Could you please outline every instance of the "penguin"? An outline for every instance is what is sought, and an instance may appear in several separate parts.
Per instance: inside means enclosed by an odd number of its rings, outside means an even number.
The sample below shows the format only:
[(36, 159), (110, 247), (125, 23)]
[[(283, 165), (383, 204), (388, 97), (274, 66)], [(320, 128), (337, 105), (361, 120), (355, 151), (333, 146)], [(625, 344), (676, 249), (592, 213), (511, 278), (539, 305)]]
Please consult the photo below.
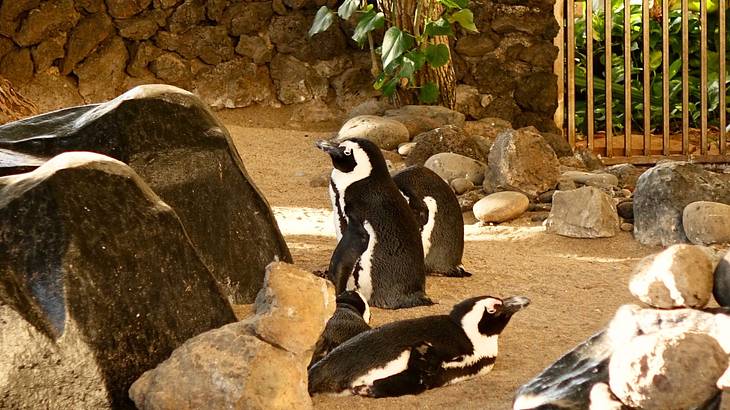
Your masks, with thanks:
[(464, 223), (460, 205), (453, 191), (447, 183), (433, 171), (423, 166), (410, 166), (393, 174), (393, 179), (401, 192), (408, 202), (420, 227), (421, 236), (425, 259), (426, 272), (431, 274), (452, 277), (468, 277), (473, 275), (464, 269), (462, 262), (464, 243)]
[(359, 290), (371, 306), (394, 309), (434, 304), (425, 294), (425, 271), (423, 251), (418, 225), (407, 203), (390, 176), (383, 155), (375, 144), (365, 139), (353, 138), (337, 144), (322, 140), (317, 142), (316, 146), (330, 155), (334, 168), (331, 175), (330, 191), (340, 232), (337, 245), (331, 259), (327, 273), (330, 280), (334, 283), (337, 294), (347, 290)]
[(308, 368), (320, 360), (336, 347), (355, 336), (371, 329), (369, 325), (370, 317), (370, 310), (366, 300), (358, 291), (346, 291), (337, 296), (336, 300), (337, 306), (333, 315), (328, 321), (323, 332), (315, 346), (313, 355)]
[(511, 297), (503, 300), (489, 296), (481, 296), (465, 300), (455, 305), (449, 314), (393, 322), (360, 334), (339, 346), (308, 370), (308, 388), (310, 395), (323, 393), (375, 397), (388, 397), (419, 393), (429, 389), (459, 382), (489, 372), (495, 363), (498, 352), (498, 337), (508, 323), (513, 314), (527, 307), (530, 301), (525, 297)]

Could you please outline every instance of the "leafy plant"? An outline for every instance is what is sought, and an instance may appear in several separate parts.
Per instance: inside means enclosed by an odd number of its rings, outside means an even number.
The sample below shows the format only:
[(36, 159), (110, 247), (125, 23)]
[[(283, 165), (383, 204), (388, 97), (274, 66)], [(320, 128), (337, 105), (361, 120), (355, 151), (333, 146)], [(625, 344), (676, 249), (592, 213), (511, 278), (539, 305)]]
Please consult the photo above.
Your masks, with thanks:
[[(605, 56), (605, 14), (600, 10), (593, 14), (593, 59), (594, 109), (597, 130), (605, 129), (606, 111), (605, 94), (607, 65), (611, 68), (613, 96), (612, 107), (614, 128), (623, 129), (625, 115), (624, 108), (624, 88), (627, 79), (624, 71), (623, 44), (624, 22), (624, 5), (622, 0), (612, 0), (612, 27), (610, 39), (614, 53), (608, 65)], [(680, 1), (672, 1), (670, 5), (670, 14), (660, 18), (668, 18), (669, 34), (669, 93), (670, 121), (673, 127), (682, 125), (682, 68), (681, 11), (677, 10)], [(631, 93), (632, 128), (643, 129), (643, 61), (642, 40), (643, 30), (641, 5), (630, 5), (631, 61), (632, 67), (628, 76)], [(689, 36), (688, 82), (689, 102), (688, 106), (690, 126), (699, 127), (701, 109), (700, 94), (700, 15), (690, 5), (690, 12), (688, 16)], [(662, 33), (661, 22), (650, 18), (650, 49), (648, 53), (650, 74), (650, 122), (653, 129), (662, 125), (662, 105), (665, 97), (662, 93)], [(730, 110), (719, 108), (719, 30), (718, 13), (708, 14), (708, 118), (717, 121), (722, 110), (724, 115)], [(586, 20), (584, 16), (576, 19), (576, 126), (586, 132), (585, 117), (587, 93), (586, 68)], [(726, 33), (726, 41), (730, 42), (730, 36)], [(730, 75), (726, 83), (730, 84)]]
[[(438, 84), (431, 82), (419, 85), (416, 80), (416, 73), (428, 66), (435, 68), (442, 67), (450, 62), (450, 52), (447, 44), (440, 44), (433, 41), (437, 36), (454, 36), (454, 28), (457, 24), (468, 31), (477, 32), (472, 11), (467, 8), (469, 0), (437, 0), (444, 8), (438, 19), (423, 19), (420, 4), (416, 9), (413, 19), (413, 33), (395, 25), (393, 16), (387, 16), (365, 0), (345, 0), (339, 7), (336, 12), (323, 5), (319, 10), (309, 31), (310, 37), (326, 30), (339, 18), (346, 20), (354, 17), (358, 20), (352, 38), (361, 48), (368, 40), (371, 52), (380, 56), (380, 61), (374, 69), (376, 76), (373, 86), (387, 96), (393, 96), (398, 87), (418, 89), (418, 98), (421, 103), (434, 103), (438, 101), (440, 92)], [(385, 32), (381, 46), (376, 48), (373, 42), (372, 31), (386, 27), (386, 22), (389, 27)]]

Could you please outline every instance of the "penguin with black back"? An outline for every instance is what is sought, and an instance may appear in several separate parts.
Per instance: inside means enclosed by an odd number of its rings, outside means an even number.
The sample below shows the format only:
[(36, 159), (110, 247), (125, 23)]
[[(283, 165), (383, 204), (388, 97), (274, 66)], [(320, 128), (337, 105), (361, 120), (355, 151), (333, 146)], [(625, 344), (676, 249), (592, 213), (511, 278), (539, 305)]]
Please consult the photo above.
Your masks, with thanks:
[(369, 325), (370, 315), (370, 310), (366, 300), (358, 291), (346, 291), (337, 296), (336, 301), (337, 306), (335, 312), (326, 324), (325, 328), (315, 346), (313, 355), (308, 368), (320, 360), (335, 348), (355, 336), (371, 329)]
[(358, 290), (371, 306), (394, 309), (434, 304), (425, 294), (425, 271), (423, 249), (418, 225), (406, 201), (391, 178), (381, 151), (373, 142), (359, 138), (353, 138), (337, 144), (327, 141), (317, 141), (316, 146), (330, 155), (334, 168), (331, 175), (330, 191), (337, 222), (339, 241), (331, 258), (327, 276), (334, 283), (337, 294), (347, 290)]
[(529, 305), (529, 299), (522, 297), (511, 297), (503, 300), (488, 296), (469, 298), (454, 306), (450, 314), (424, 317), (415, 319), (393, 322), (360, 334), (339, 346), (309, 369), (309, 393), (351, 394), (372, 397), (386, 397), (420, 393), (425, 390), (459, 382), (489, 372), (492, 368), (498, 355), (498, 337), (514, 314)]
[(456, 196), (450, 186), (437, 174), (424, 166), (410, 166), (393, 174), (393, 179), (401, 192), (408, 202), (420, 227), (421, 237), (425, 258), (426, 273), (451, 277), (468, 277), (472, 274), (465, 270), (462, 264), (462, 259), (464, 247), (464, 223), (460, 205)]

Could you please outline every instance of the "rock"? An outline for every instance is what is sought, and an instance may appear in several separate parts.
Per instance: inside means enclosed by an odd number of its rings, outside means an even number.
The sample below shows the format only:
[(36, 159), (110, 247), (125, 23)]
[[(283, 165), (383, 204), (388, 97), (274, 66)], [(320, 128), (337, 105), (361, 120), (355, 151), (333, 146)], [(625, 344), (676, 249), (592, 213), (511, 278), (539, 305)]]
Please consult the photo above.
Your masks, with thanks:
[(448, 152), (436, 154), (427, 159), (423, 166), (432, 170), (448, 183), (450, 183), (455, 179), (460, 178), (464, 178), (476, 185), (482, 184), (486, 167), (484, 163), (477, 161), (465, 156)]
[(539, 195), (536, 199), (538, 203), (552, 203), (553, 199), (553, 194), (557, 191), (555, 190), (549, 190)]
[(489, 154), (488, 170), (485, 176), (484, 186), (485, 192), (495, 192), (504, 190), (521, 192), (532, 198), (557, 186), (559, 175), (559, 163), (553, 151), (541, 135), (528, 129), (515, 130), (506, 130), (498, 136)]
[(691, 245), (681, 244), (671, 246), (661, 253), (645, 257), (637, 266), (629, 284), (629, 289), (633, 295), (648, 305), (659, 308), (671, 308), (682, 307), (703, 308), (708, 302), (711, 296), (713, 283), (713, 263), (709, 256), (702, 248)]
[(22, 47), (25, 47), (37, 44), (48, 38), (51, 33), (64, 32), (75, 26), (80, 17), (79, 13), (74, 9), (74, 4), (73, 0), (57, 0), (53, 1), (43, 2), (39, 7), (30, 11), (17, 32), (13, 38), (16, 43)]
[(21, 86), (26, 84), (33, 78), (34, 66), (31, 57), (31, 51), (27, 48), (21, 48), (9, 52), (4, 56), (0, 62), (0, 75), (10, 81), (15, 86)]
[(682, 214), (686, 206), (693, 202), (700, 201), (709, 201), (730, 204), (730, 178), (704, 170), (701, 166), (684, 162), (666, 162), (657, 165), (644, 173), (639, 177), (634, 195), (635, 237), (640, 243), (650, 245), (666, 245), (688, 242), (682, 223)]
[(518, 106), (524, 110), (549, 115), (552, 117), (557, 107), (557, 76), (551, 72), (539, 71), (521, 78), (517, 84), (514, 93), (514, 99)]
[(128, 58), (128, 53), (123, 40), (119, 37), (115, 36), (91, 55), (80, 65), (75, 68), (74, 73), (79, 77), (79, 92), (86, 102), (97, 102), (110, 100), (117, 95), (117, 90), (121, 85), (124, 79), (124, 72)]
[(633, 221), (634, 217), (633, 206), (633, 201), (630, 200), (626, 201), (622, 201), (617, 204), (617, 212), (620, 217), (624, 219)]
[(335, 138), (335, 142), (341, 142), (351, 138), (364, 138), (370, 140), (382, 149), (388, 150), (395, 149), (400, 144), (409, 141), (408, 130), (404, 125), (397, 121), (384, 117), (364, 115), (349, 119), (341, 128)]
[(315, 100), (300, 104), (290, 118), (290, 123), (312, 123), (331, 122), (336, 120), (339, 118), (339, 114), (332, 109), (324, 102), (320, 100)]
[(575, 238), (589, 238), (612, 237), (618, 233), (620, 226), (615, 204), (609, 195), (594, 187), (585, 187), (569, 191), (556, 191), (553, 196), (552, 207), (547, 223), (547, 232)]
[(527, 210), (530, 203), (526, 195), (516, 192), (505, 191), (491, 194), (483, 198), (474, 204), (473, 209), (475, 215), (478, 220), (485, 223), (493, 222), (498, 223), (504, 222), (519, 217)]
[(575, 148), (574, 156), (581, 161), (585, 168), (591, 171), (599, 170), (603, 170), (605, 167), (600, 159), (594, 152), (583, 147)]
[[(115, 18), (129, 18), (139, 13), (148, 7), (152, 0), (106, 0), (107, 9), (110, 15)], [(175, 0), (176, 4), (179, 0)]]
[(192, 94), (171, 86), (153, 85), (138, 87), (105, 104), (77, 107), (50, 113), (0, 126), (0, 141), (4, 147), (22, 153), (40, 156), (51, 156), (64, 151), (93, 151), (114, 157), (128, 163), (177, 214), (203, 261), (231, 299), (239, 303), (250, 303), (263, 282), (264, 267), (275, 259), (289, 261), (291, 257), (266, 201), (250, 179), (225, 127), (209, 112), (207, 107)]
[(590, 391), (589, 401), (590, 405), (589, 410), (625, 410), (625, 405), (615, 397), (606, 383), (598, 383), (593, 385)]
[(74, 83), (70, 78), (61, 75), (56, 67), (51, 67), (45, 71), (37, 73), (34, 77), (32, 81), (18, 87), (18, 91), (24, 96), (35, 103), (40, 112), (46, 112), (68, 107), (72, 107), (80, 105), (84, 103)]
[(416, 144), (412, 142), (407, 142), (399, 145), (397, 149), (398, 154), (402, 156), (408, 156)]
[(66, 43), (67, 39), (66, 33), (60, 33), (45, 40), (37, 46), (33, 48), (31, 52), (34, 64), (35, 70), (38, 73), (45, 71), (53, 65), (55, 61), (64, 57), (65, 53), (64, 47)]
[(481, 136), (488, 139), (493, 140), (503, 131), (506, 129), (511, 129), (512, 127), (510, 123), (504, 120), (497, 118), (483, 118), (477, 121), (466, 121), (464, 128), (464, 130), (468, 135), (477, 136)]
[(68, 43), (68, 50), (66, 56), (61, 65), (61, 73), (67, 75), (72, 72), (79, 62), (83, 60), (101, 43), (114, 33), (114, 26), (110, 18), (104, 13), (97, 13), (83, 18), (71, 33)]
[(263, 64), (271, 61), (273, 53), (273, 46), (268, 41), (261, 37), (257, 36), (249, 36), (241, 35), (239, 41), (234, 51), (239, 54), (251, 58), (255, 64)]
[(146, 69), (149, 63), (161, 55), (164, 52), (149, 41), (144, 41), (131, 48), (131, 56), (130, 61), (127, 67), (127, 73), (134, 77), (145, 77), (151, 73)]
[(156, 9), (144, 13), (140, 16), (121, 20), (116, 20), (115, 24), (119, 31), (119, 35), (124, 38), (137, 41), (150, 39), (157, 32), (160, 26), (160, 21), (165, 22), (165, 13), (161, 10)]
[(461, 195), (476, 188), (476, 185), (471, 181), (465, 178), (456, 178), (451, 181), (450, 185), (456, 194), (457, 195)]
[(533, 203), (531, 202), (528, 206), (528, 211), (531, 212), (550, 212), (552, 208), (552, 204), (550, 203)]
[[(300, 13), (289, 13), (282, 16), (274, 16), (268, 26), (268, 30), (271, 41), (279, 53), (290, 54), (300, 61), (313, 62), (321, 60), (328, 60), (344, 53), (346, 49), (347, 40), (338, 24), (331, 25), (329, 29), (311, 38), (307, 34), (313, 20), (313, 16)], [(368, 82), (372, 85), (372, 79), (368, 77)]]
[(275, 100), (273, 85), (269, 79), (269, 72), (266, 66), (260, 66), (239, 58), (217, 65), (213, 69), (198, 76), (194, 83), (194, 90), (204, 103), (215, 108), (228, 108), (245, 107), (255, 103), (270, 104)]
[(596, 173), (577, 171), (565, 171), (560, 175), (571, 179), (577, 184), (590, 185), (593, 183), (610, 186), (618, 186), (618, 178), (612, 174), (606, 173)]
[[(543, 371), (529, 382), (519, 388), (514, 404), (514, 410), (554, 408), (569, 409), (589, 409), (589, 394), (595, 383), (609, 383), (608, 365), (610, 357), (615, 350), (628, 344), (636, 336), (661, 332), (689, 332), (705, 334), (711, 336), (720, 344), (726, 355), (730, 353), (730, 314), (714, 314), (692, 309), (659, 310), (653, 309), (643, 309), (635, 305), (624, 305), (618, 309), (607, 329), (598, 333), (579, 345)], [(713, 407), (702, 407), (708, 410)]]
[[(354, 115), (352, 109), (364, 102), (371, 101), (380, 96), (380, 92), (374, 89), (371, 82), (372, 77), (368, 69), (360, 67), (348, 68), (340, 75), (332, 79), (331, 84), (335, 91), (337, 105), (348, 112), (350, 116)], [(384, 104), (389, 107), (389, 105), (386, 101)]]
[(180, 54), (187, 59), (200, 58), (204, 63), (213, 65), (231, 60), (234, 56), (234, 49), (232, 41), (224, 27), (216, 26), (196, 26), (183, 33), (177, 34), (162, 31), (157, 33), (156, 42), (157, 46), (168, 51), (174, 51)]
[(411, 140), (421, 133), (430, 131), (439, 127), (439, 122), (428, 117), (406, 114), (402, 114), (398, 115), (390, 116), (386, 118), (397, 121), (404, 125), (408, 130), (409, 136), (409, 140)]
[(566, 138), (560, 134), (556, 134), (547, 132), (542, 132), (541, 134), (546, 141), (551, 147), (555, 153), (558, 158), (567, 157), (572, 157), (573, 153), (572, 149)]
[(611, 390), (624, 404), (643, 409), (686, 409), (695, 408), (712, 399), (718, 392), (716, 382), (728, 366), (728, 356), (713, 337), (707, 335), (684, 332), (664, 332), (634, 337), (629, 344), (617, 348), (610, 359), (609, 376)]
[(407, 105), (399, 108), (386, 111), (386, 116), (390, 116), (407, 115), (427, 117), (439, 122), (440, 126), (453, 125), (460, 128), (463, 128), (465, 124), (465, 116), (461, 113), (442, 106), (420, 105)]
[(461, 129), (453, 125), (448, 125), (418, 135), (413, 141), (415, 145), (406, 159), (406, 165), (424, 165), (427, 159), (436, 154), (448, 152), (465, 156), (483, 163), (487, 163), (488, 151), (485, 151), (484, 144), (476, 137), (467, 136)]
[(393, 107), (386, 101), (382, 101), (375, 99), (369, 99), (359, 104), (350, 110), (347, 115), (348, 119), (358, 116), (363, 115), (378, 115), (382, 116), (386, 111)]
[(328, 282), (291, 265), (276, 263), (268, 268), (264, 287), (256, 298), (256, 314), (251, 318), (200, 335), (188, 341), (171, 355), (169, 359), (155, 369), (144, 374), (130, 389), (130, 395), (139, 409), (236, 408), (266, 409), (313, 408), (308, 392), (306, 367), (312, 354), (315, 343), (336, 306), (333, 286)]
[(167, 22), (168, 29), (173, 33), (181, 33), (197, 25), (201, 22), (205, 20), (206, 14), (206, 0), (185, 0), (182, 4), (177, 7), (169, 18)]
[(682, 225), (685, 233), (690, 242), (698, 245), (702, 245), (730, 243), (730, 206), (722, 203), (703, 201), (699, 201), (691, 203), (684, 208), (682, 216)]
[(456, 101), (455, 110), (462, 113), (471, 118), (482, 118), (484, 115), (484, 108), (481, 104), (481, 95), (476, 87), (463, 84), (459, 84), (456, 88), (455, 93), (455, 97)]
[(327, 95), (329, 84), (327, 80), (321, 76), (307, 64), (290, 55), (276, 54), (272, 60), (271, 65), (271, 76), (277, 91), (277, 96), (280, 101), (285, 104), (299, 103), (315, 99), (324, 99)]
[(498, 45), (498, 41), (493, 40), (495, 36), (487, 33), (479, 33), (481, 34), (460, 36), (456, 43), (455, 50), (460, 55), (471, 57), (481, 57), (495, 49)]
[(574, 155), (575, 156), (564, 157), (560, 157), (559, 160), (562, 168), (566, 168), (566, 170), (582, 170), (586, 169), (586, 168), (582, 161)]
[(7, 21), (14, 21), (21, 17), (21, 14), (25, 12), (33, 9), (39, 6), (42, 0), (16, 0), (14, 1), (7, 1), (3, 2), (0, 6), (0, 19)]
[(719, 306), (730, 307), (730, 252), (729, 250), (719, 262), (714, 272), (713, 295)]
[(192, 74), (189, 63), (177, 54), (170, 52), (164, 52), (150, 63), (150, 70), (154, 73), (156, 77), (162, 80), (166, 83), (183, 88), (189, 88), (192, 78)]
[[(0, 34), (0, 59), (6, 55), (8, 53), (16, 48), (14, 43), (11, 39), (4, 37), (3, 38)], [(0, 21), (2, 21), (1, 18), (0, 16)], [(2, 7), (1, 4), (0, 7)]]
[(623, 222), (620, 225), (620, 230), (626, 232), (632, 232), (634, 227), (635, 226), (631, 223)]
[(457, 198), (459, 202), (462, 212), (471, 211), (476, 202), (477, 202), (487, 195), (481, 190), (473, 190), (458, 196)]
[(635, 188), (639, 177), (643, 172), (642, 170), (631, 164), (617, 164), (606, 168), (605, 172), (609, 173), (617, 177), (619, 182), (618, 185), (623, 188), (627, 188), (633, 191)]
[(239, 36), (249, 34), (255, 34), (268, 28), (273, 14), (272, 4), (270, 0), (261, 2), (246, 2), (233, 4), (226, 9), (223, 14), (222, 22), (227, 28), (230, 35), (235, 36)]
[(3, 260), (12, 262), (4, 267), (5, 285), (0, 293), (0, 321), (3, 325), (0, 348), (0, 408), (63, 408), (69, 406), (83, 408), (132, 408), (126, 392), (136, 378), (159, 363), (187, 339), (207, 330), (235, 321), (234, 313), (192, 245), (175, 212), (156, 195), (138, 175), (123, 163), (100, 154), (74, 152), (58, 155), (33, 172), (0, 178), (0, 220), (13, 220), (13, 225), (0, 224), (0, 254)]

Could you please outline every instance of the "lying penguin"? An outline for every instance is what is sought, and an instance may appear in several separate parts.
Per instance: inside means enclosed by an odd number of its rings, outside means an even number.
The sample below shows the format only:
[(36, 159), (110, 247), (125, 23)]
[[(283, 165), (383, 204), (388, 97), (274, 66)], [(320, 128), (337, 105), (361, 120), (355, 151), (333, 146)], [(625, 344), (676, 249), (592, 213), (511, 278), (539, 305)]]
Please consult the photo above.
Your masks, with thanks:
[(428, 389), (455, 383), (489, 372), (495, 363), (498, 351), (498, 337), (514, 314), (529, 305), (529, 299), (522, 297), (512, 297), (502, 300), (487, 295), (466, 300), (454, 306), (449, 315), (431, 316), (395, 322), (364, 332), (342, 344), (309, 369), (309, 393), (353, 394), (371, 397), (386, 397), (420, 393)]
[(464, 223), (460, 205), (456, 196), (447, 183), (433, 171), (422, 166), (411, 166), (393, 174), (393, 179), (410, 206), (419, 225), (425, 258), (426, 273), (451, 277), (467, 277), (472, 275), (464, 269), (461, 261), (464, 247)]
[(315, 346), (313, 355), (308, 368), (320, 360), (338, 346), (355, 336), (371, 329), (369, 325), (370, 315), (370, 309), (364, 297), (358, 291), (346, 291), (337, 296), (336, 300), (337, 306), (333, 315), (328, 321), (323, 332)]
[(316, 146), (330, 155), (334, 169), (331, 175), (330, 192), (334, 210), (339, 241), (331, 258), (327, 274), (330, 280), (334, 283), (337, 294), (347, 290), (359, 290), (371, 306), (394, 309), (434, 304), (425, 294), (425, 271), (423, 249), (418, 225), (406, 201), (391, 178), (381, 151), (376, 145), (365, 139), (354, 138), (337, 144), (326, 141), (317, 141)]

